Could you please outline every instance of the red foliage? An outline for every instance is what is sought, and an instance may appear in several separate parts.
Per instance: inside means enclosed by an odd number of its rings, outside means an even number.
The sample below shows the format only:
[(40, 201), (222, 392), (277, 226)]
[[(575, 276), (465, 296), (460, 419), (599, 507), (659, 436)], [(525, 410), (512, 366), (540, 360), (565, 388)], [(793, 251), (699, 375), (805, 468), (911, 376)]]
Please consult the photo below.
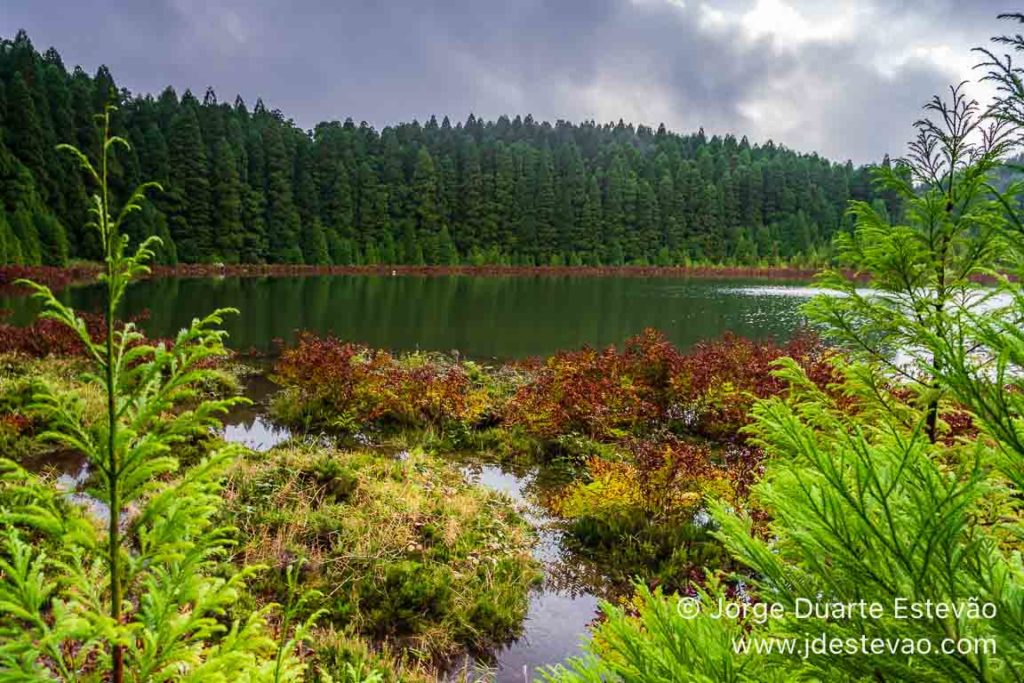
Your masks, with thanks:
[(5, 413), (0, 416), (0, 433), (8, 433), (18, 435), (26, 433), (30, 431), (32, 427), (32, 421), (27, 417), (19, 413)]
[(14, 283), (21, 279), (28, 279), (47, 286), (54, 290), (59, 290), (71, 284), (95, 280), (99, 272), (98, 266), (87, 266), (64, 268), (49, 266), (30, 266), (6, 265), (0, 267), (0, 293), (27, 293), (25, 288)]
[(831, 351), (811, 332), (801, 332), (785, 345), (780, 346), (770, 341), (757, 342), (727, 333), (721, 340), (699, 344), (682, 361), (678, 372), (671, 380), (677, 411), (681, 411), (685, 422), (697, 433), (710, 438), (728, 441), (737, 438), (739, 431), (749, 421), (749, 411), (755, 400), (780, 394), (786, 388), (784, 383), (773, 375), (773, 362), (785, 357), (793, 358), (817, 385), (823, 388), (839, 379), (827, 359)]
[(597, 440), (609, 440), (645, 430), (658, 417), (659, 409), (653, 399), (658, 393), (656, 386), (644, 384), (645, 372), (634, 375), (638, 368), (637, 348), (628, 358), (611, 347), (601, 352), (588, 348), (579, 351), (558, 353), (547, 360), (532, 382), (521, 388), (509, 403), (505, 416), (509, 423), (522, 426), (530, 433), (543, 439), (553, 439), (563, 434), (578, 433)]
[(652, 500), (683, 483), (713, 478), (720, 474), (721, 470), (713, 462), (711, 451), (707, 445), (700, 445), (684, 442), (676, 438), (669, 437), (661, 440), (631, 439), (626, 442), (626, 448), (631, 455), (637, 471), (639, 486), (646, 500)]
[(977, 437), (979, 430), (972, 414), (962, 408), (953, 407), (942, 410), (940, 417), (949, 428), (943, 435), (941, 440), (947, 445), (952, 445), (962, 439), (973, 439)]
[(754, 400), (783, 392), (784, 383), (772, 376), (773, 362), (787, 356), (795, 359), (821, 387), (835, 380), (826, 348), (815, 336), (804, 332), (782, 347), (771, 342), (757, 342), (731, 335), (698, 345), (691, 353), (683, 355), (656, 330), (649, 329), (627, 341), (621, 353), (612, 346), (601, 352), (590, 349), (560, 353), (548, 359), (536, 373), (535, 379), (516, 394), (505, 413), (506, 420), (541, 438), (550, 439), (575, 432), (596, 440), (613, 441), (628, 436), (672, 430), (690, 432), (721, 441), (738, 441), (740, 428), (747, 423), (749, 410)]
[(333, 337), (320, 337), (303, 332), (295, 347), (284, 349), (274, 370), (282, 384), (299, 389), (302, 393), (301, 407), (313, 421), (328, 421), (337, 417), (362, 422), (389, 422), (407, 425), (442, 425), (454, 421), (472, 420), (484, 406), (472, 390), (470, 378), (461, 366), (438, 359), (400, 361), (387, 352), (341, 341)]
[[(76, 356), (85, 354), (85, 348), (77, 333), (59, 322), (49, 319), (39, 319), (27, 326), (17, 326), (5, 323), (0, 324), (0, 353), (23, 353), (34, 357), (57, 356)], [(81, 313), (80, 317), (85, 321), (88, 330), (93, 339), (102, 339), (105, 335), (104, 317), (96, 314)]]
[[(29, 325), (19, 326), (0, 322), (0, 353), (19, 353), (38, 358), (49, 356), (67, 357), (85, 355), (85, 348), (77, 333), (58, 321), (46, 318), (39, 318)], [(106, 333), (105, 317), (99, 314), (79, 311), (78, 316), (85, 322), (87, 330), (92, 339), (97, 342), (105, 339)], [(148, 318), (148, 309), (130, 318), (130, 322), (138, 323)], [(204, 367), (214, 367), (221, 361), (217, 358), (209, 358), (200, 363)], [(151, 340), (161, 341), (169, 347), (173, 346), (173, 339)], [(7, 311), (0, 311), (0, 318), (10, 313)]]
[(671, 435), (665, 435), (658, 439), (629, 439), (624, 444), (636, 469), (639, 486), (645, 500), (654, 501), (676, 489), (685, 490), (696, 482), (719, 482), (718, 493), (734, 501), (745, 497), (751, 485), (761, 477), (764, 454), (759, 448), (744, 445), (732, 446), (714, 451), (708, 443), (698, 444), (682, 440)]

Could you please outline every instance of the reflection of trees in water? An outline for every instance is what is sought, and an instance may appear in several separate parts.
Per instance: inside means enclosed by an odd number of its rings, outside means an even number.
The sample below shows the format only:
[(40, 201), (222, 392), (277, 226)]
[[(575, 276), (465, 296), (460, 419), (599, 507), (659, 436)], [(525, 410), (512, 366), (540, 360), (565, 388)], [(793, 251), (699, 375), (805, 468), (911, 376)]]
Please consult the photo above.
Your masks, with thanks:
[[(171, 336), (195, 316), (213, 307), (237, 307), (242, 315), (227, 318), (228, 344), (237, 349), (270, 349), (274, 339), (292, 340), (295, 330), (306, 329), (321, 333), (332, 332), (345, 339), (394, 350), (458, 350), (473, 358), (506, 358), (548, 354), (589, 344), (597, 347), (620, 342), (649, 326), (656, 326), (681, 348), (731, 329), (741, 335), (785, 337), (797, 322), (800, 297), (785, 295), (786, 287), (763, 287), (756, 283), (662, 278), (571, 277), (334, 275), (328, 276), (286, 277), (165, 278), (142, 281), (130, 287), (126, 300), (128, 312), (151, 311), (144, 327), (154, 335)], [(98, 309), (102, 302), (98, 287), (65, 289), (68, 301), (83, 309)], [(14, 308), (18, 320), (30, 302), (4, 299), (4, 305)]]

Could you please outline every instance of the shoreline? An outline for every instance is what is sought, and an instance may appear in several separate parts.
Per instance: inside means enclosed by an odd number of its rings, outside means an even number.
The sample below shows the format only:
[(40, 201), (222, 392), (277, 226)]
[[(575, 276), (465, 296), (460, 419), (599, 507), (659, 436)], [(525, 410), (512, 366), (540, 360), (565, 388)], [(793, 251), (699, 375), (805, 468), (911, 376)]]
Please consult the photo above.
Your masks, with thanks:
[[(810, 281), (823, 269), (780, 266), (755, 267), (751, 266), (516, 266), (486, 265), (480, 266), (346, 265), (243, 264), (227, 265), (205, 264), (180, 264), (173, 266), (153, 266), (147, 278), (268, 277), (292, 277), (338, 275), (384, 276), (391, 275), (432, 277), (453, 276), (498, 277), (655, 277), (713, 279), (756, 279), (790, 281)], [(99, 264), (67, 267), (45, 266), (0, 266), (0, 294), (28, 291), (14, 283), (18, 280), (28, 278), (57, 290), (70, 286), (91, 283), (102, 272)]]

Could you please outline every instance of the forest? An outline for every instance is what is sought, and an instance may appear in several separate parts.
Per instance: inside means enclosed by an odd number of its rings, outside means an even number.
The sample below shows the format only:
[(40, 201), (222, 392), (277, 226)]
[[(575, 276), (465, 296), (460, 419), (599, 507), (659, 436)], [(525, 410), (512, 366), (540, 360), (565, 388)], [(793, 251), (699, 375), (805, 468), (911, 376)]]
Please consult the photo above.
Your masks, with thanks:
[(857, 167), (730, 135), (680, 134), (641, 125), (535, 121), (530, 115), (486, 121), (471, 115), (463, 122), (432, 118), (378, 129), (351, 120), (322, 122), (309, 132), (258, 99), (251, 108), (239, 96), (229, 105), (208, 89), (201, 100), (188, 90), (179, 96), (170, 86), (157, 96), (120, 89), (106, 66), (91, 76), (79, 67), (69, 70), (54, 47), (40, 54), (24, 31), (0, 44), (0, 264), (57, 265), (98, 259), (102, 249), (87, 225), (88, 193), (74, 161), (51, 152), (58, 143), (71, 143), (95, 156), (99, 142), (93, 115), (114, 102), (112, 128), (133, 146), (113, 162), (111, 191), (120, 199), (143, 178), (162, 185), (123, 228), (134, 241), (154, 234), (162, 239), (159, 264), (200, 263), (479, 265), (821, 265), (829, 260), (832, 237), (851, 226), (844, 214), (849, 201), (865, 201), (890, 214), (899, 211), (895, 193), (873, 190), (870, 167)]

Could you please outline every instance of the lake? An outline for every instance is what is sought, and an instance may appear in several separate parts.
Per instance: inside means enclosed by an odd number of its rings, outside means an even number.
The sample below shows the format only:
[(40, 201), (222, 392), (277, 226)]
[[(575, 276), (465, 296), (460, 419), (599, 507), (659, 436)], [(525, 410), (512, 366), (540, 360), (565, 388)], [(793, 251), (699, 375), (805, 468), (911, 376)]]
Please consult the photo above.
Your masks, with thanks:
[[(815, 292), (806, 285), (752, 280), (687, 279), (673, 277), (327, 275), (299, 277), (162, 278), (138, 282), (129, 289), (125, 303), (128, 314), (150, 313), (142, 325), (150, 335), (171, 336), (194, 317), (218, 307), (235, 307), (242, 313), (226, 320), (230, 347), (241, 350), (270, 350), (275, 339), (291, 340), (299, 329), (335, 334), (343, 339), (394, 350), (456, 351), (473, 358), (521, 358), (589, 345), (618, 344), (649, 326), (660, 330), (681, 349), (729, 331), (748, 337), (785, 339), (803, 320), (798, 306)], [(95, 286), (68, 288), (59, 295), (64, 301), (85, 310), (101, 309), (101, 290)], [(11, 321), (19, 325), (31, 321), (38, 306), (24, 297), (0, 297), (0, 306), (12, 310)]]

